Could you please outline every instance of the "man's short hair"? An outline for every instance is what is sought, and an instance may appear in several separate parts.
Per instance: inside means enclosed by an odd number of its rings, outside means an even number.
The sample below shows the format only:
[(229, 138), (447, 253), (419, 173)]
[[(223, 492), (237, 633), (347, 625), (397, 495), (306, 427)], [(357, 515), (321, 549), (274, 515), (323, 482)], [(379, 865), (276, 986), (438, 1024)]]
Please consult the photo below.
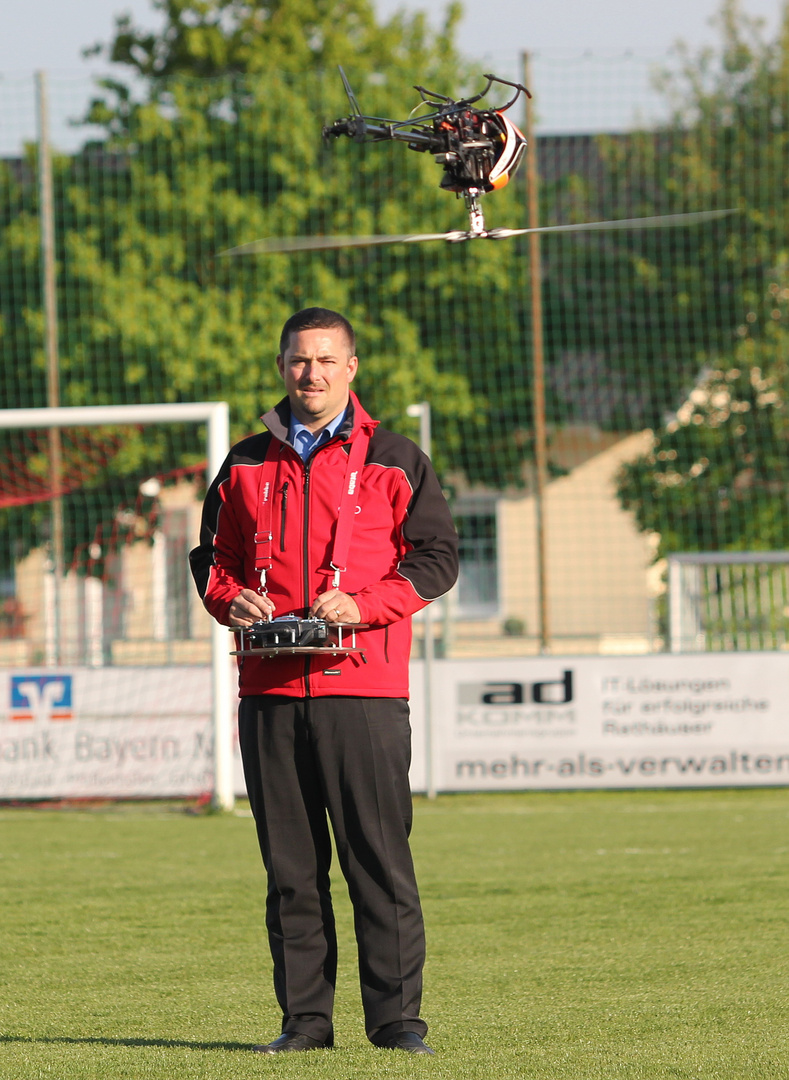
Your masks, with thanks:
[(291, 335), (305, 330), (318, 329), (332, 330), (341, 328), (345, 333), (348, 341), (349, 355), (354, 355), (356, 351), (356, 341), (354, 329), (348, 319), (337, 312), (320, 307), (309, 307), (301, 310), (290, 317), (285, 323), (282, 330), (279, 349), (280, 355), (284, 355), (288, 347)]

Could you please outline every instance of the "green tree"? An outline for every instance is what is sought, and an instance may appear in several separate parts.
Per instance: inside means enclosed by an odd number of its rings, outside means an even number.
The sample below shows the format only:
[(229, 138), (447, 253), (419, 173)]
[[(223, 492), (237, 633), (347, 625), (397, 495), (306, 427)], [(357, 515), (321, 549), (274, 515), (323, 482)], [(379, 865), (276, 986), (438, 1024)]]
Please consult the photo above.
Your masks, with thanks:
[[(366, 0), (357, 0), (339, 9), (317, 2), (240, 4), (219, 0), (176, 0), (158, 5), (167, 21), (159, 35), (139, 32), (123, 19), (107, 55), (146, 80), (146, 104), (134, 106), (130, 89), (116, 82), (108, 84), (113, 100), (96, 101), (90, 118), (115, 134), (120, 146), (134, 145), (134, 190), (140, 192), (155, 179), (156, 188), (145, 201), (147, 237), (151, 203), (165, 201), (157, 228), (166, 235), (171, 215), (183, 212), (189, 220), (180, 228), (185, 266), (196, 268), (193, 291), (181, 306), (189, 323), (185, 338), (200, 326), (202, 342), (217, 334), (215, 355), (187, 363), (188, 341), (171, 342), (167, 325), (161, 355), (180, 369), (196, 391), (201, 380), (214, 392), (218, 382), (248, 425), (274, 375), (259, 366), (261, 344), (275, 341), (278, 326), (294, 307), (323, 302), (345, 309), (361, 325), (365, 354), (360, 384), (367, 402), (386, 423), (402, 427), (405, 404), (425, 398), (433, 404), (439, 469), (495, 484), (519, 481), (526, 439), (513, 440), (511, 431), (530, 427), (531, 399), (525, 356), (526, 265), (517, 247), (371, 250), (268, 258), (246, 262), (214, 262), (215, 251), (260, 235), (432, 231), (462, 226), (465, 211), (438, 188), (439, 170), (428, 157), (408, 153), (402, 145), (364, 146), (342, 141), (327, 147), (320, 144), (320, 122), (346, 113), (348, 106), (334, 65), (344, 62), (365, 108), (380, 115), (405, 115), (417, 99), (410, 86), (417, 82), (453, 95), (478, 87), (477, 71), (458, 56), (453, 37), (460, 7), (449, 6), (444, 29), (433, 35), (422, 15), (400, 15), (379, 26)], [(496, 196), (498, 221), (520, 221), (519, 193), (513, 188)], [(164, 270), (179, 292), (184, 269)]]
[(450, 64), (455, 56), (452, 34), (461, 14), (458, 2), (448, 4), (445, 25), (437, 36), (429, 32), (424, 14), (399, 14), (386, 23), (378, 23), (370, 0), (244, 0), (153, 0), (152, 7), (164, 17), (163, 26), (156, 33), (134, 27), (129, 16), (117, 17), (115, 37), (109, 45), (99, 44), (85, 51), (89, 55), (104, 54), (114, 63), (126, 66), (153, 85), (176, 73), (202, 77), (259, 73), (277, 78), (281, 73), (298, 74), (306, 70), (332, 69), (339, 63), (352, 63), (361, 70), (374, 70), (383, 64), (403, 68), (423, 65), (426, 72), (442, 60)]
[(651, 452), (621, 469), (618, 493), (624, 506), (633, 512), (640, 529), (660, 534), (659, 557), (677, 551), (772, 550), (789, 548), (789, 515), (786, 510), (789, 493), (789, 263), (784, 258), (759, 307), (749, 311), (737, 332), (737, 341), (729, 354), (705, 358), (698, 383), (670, 421), (655, 436)]
[[(717, 19), (719, 44), (696, 53), (681, 47), (658, 80), (670, 112), (667, 121), (644, 131), (597, 137), (587, 151), (583, 175), (564, 176), (546, 189), (543, 215), (546, 221), (576, 221), (734, 208), (736, 216), (700, 226), (659, 231), (577, 235), (544, 242), (546, 331), (550, 362), (561, 386), (594, 370), (605, 426), (627, 430), (660, 426), (666, 413), (676, 409), (698, 376), (698, 355), (728, 350), (747, 310), (758, 302), (784, 244), (789, 217), (789, 193), (785, 181), (789, 165), (789, 137), (785, 121), (789, 108), (789, 25), (787, 14), (774, 40), (764, 40), (758, 21), (745, 16), (736, 0), (725, 0)], [(572, 415), (572, 393), (567, 402), (557, 395), (552, 405), (557, 422)]]
[[(441, 173), (430, 159), (397, 146), (322, 145), (321, 124), (348, 111), (338, 74), (325, 68), (342, 59), (366, 108), (383, 115), (404, 115), (417, 97), (409, 88), (415, 81), (452, 94), (465, 90), (457, 73), (466, 66), (468, 88), (477, 85), (474, 69), (461, 64), (452, 40), (459, 9), (450, 7), (443, 30), (433, 33), (422, 16), (400, 15), (379, 26), (366, 0), (341, 5), (173, 0), (157, 5), (166, 18), (162, 31), (150, 36), (121, 19), (107, 55), (137, 78), (106, 80), (86, 119), (105, 130), (106, 137), (55, 163), (62, 404), (228, 399), (234, 437), (257, 428), (257, 416), (281, 394), (273, 362), (280, 325), (295, 308), (317, 302), (346, 311), (362, 330), (363, 366), (359, 383), (365, 402), (386, 423), (415, 432), (404, 415), (408, 402), (432, 401), (440, 468), (462, 470), (473, 479), (518, 477), (523, 451), (505, 435), (508, 427), (528, 424), (529, 396), (522, 369), (521, 318), (510, 296), (522, 275), (514, 248), (468, 252), (443, 248), (354, 251), (236, 260), (216, 258), (224, 248), (261, 236), (283, 234), (430, 231), (461, 225), (464, 210), (437, 188)], [(15, 178), (7, 171), (2, 257), (16, 286), (4, 294), (3, 325), (21, 327), (3, 341), (6, 372), (28, 351), (33, 378), (9, 386), (8, 405), (45, 405), (41, 307), (37, 292), (38, 228), (35, 186), (27, 182), (22, 206)], [(196, 464), (203, 454), (197, 432), (148, 429), (122, 433), (93, 488), (118, 482), (132, 504), (138, 482), (167, 460), (175, 471)], [(103, 495), (70, 515), (70, 550), (85, 549), (112, 506)], [(503, 218), (517, 194), (496, 195)], [(494, 378), (500, 356), (506, 380)], [(31, 152), (27, 180), (36, 166)], [(494, 448), (489, 433), (501, 433)]]
[[(121, 152), (132, 146), (127, 191), (117, 205), (112, 250), (106, 251), (107, 228), (76, 230), (74, 265), (82, 267), (80, 289), (93, 289), (107, 325), (115, 325), (114, 353), (138, 358), (128, 375), (171, 394), (229, 397), (239, 430), (248, 430), (265, 396), (277, 389), (273, 371), (260, 356), (274, 344), (280, 324), (293, 308), (319, 302), (340, 307), (360, 323), (365, 352), (360, 385), (367, 401), (386, 423), (403, 426), (404, 405), (427, 397), (433, 403), (440, 468), (500, 482), (519, 477), (522, 454), (505, 436), (492, 454), (490, 432), (529, 424), (530, 397), (523, 367), (522, 305), (528, 300), (523, 264), (516, 249), (469, 252), (444, 248), (355, 251), (220, 262), (215, 252), (258, 235), (430, 231), (462, 225), (464, 210), (437, 188), (441, 173), (430, 159), (397, 146), (321, 145), (320, 124), (349, 108), (333, 65), (344, 60), (364, 107), (381, 115), (405, 115), (417, 98), (409, 86), (417, 82), (454, 94), (478, 85), (473, 66), (461, 63), (452, 39), (460, 8), (449, 7), (445, 27), (434, 35), (423, 17), (399, 15), (380, 27), (364, 0), (345, 5), (173, 1), (159, 6), (167, 21), (159, 35), (142, 34), (122, 19), (108, 55), (146, 80), (145, 101), (135, 104), (130, 88), (111, 81), (89, 117), (104, 126)], [(502, 218), (520, 219), (515, 190), (496, 196)], [(91, 218), (93, 201), (85, 194), (79, 221)], [(143, 338), (155, 342), (156, 358), (150, 360)]]
[[(685, 380), (684, 403), (674, 400), (670, 422), (658, 419), (653, 452), (623, 471), (619, 490), (622, 503), (634, 512), (640, 528), (660, 533), (660, 551), (785, 548), (789, 543), (786, 400), (789, 383), (786, 366), (787, 346), (786, 230), (789, 223), (789, 194), (785, 180), (789, 166), (789, 140), (785, 120), (789, 112), (789, 8), (774, 41), (763, 40), (757, 23), (743, 16), (735, 0), (727, 0), (720, 13), (721, 46), (694, 57), (683, 51), (680, 70), (663, 79), (674, 105), (674, 130), (666, 135), (670, 166), (663, 183), (662, 206), (691, 210), (693, 201), (741, 208), (737, 217), (714, 229), (720, 245), (694, 239), (677, 295), (678, 326), (686, 343), (681, 362), (667, 356), (671, 374)], [(643, 271), (665, 282), (653, 260)]]

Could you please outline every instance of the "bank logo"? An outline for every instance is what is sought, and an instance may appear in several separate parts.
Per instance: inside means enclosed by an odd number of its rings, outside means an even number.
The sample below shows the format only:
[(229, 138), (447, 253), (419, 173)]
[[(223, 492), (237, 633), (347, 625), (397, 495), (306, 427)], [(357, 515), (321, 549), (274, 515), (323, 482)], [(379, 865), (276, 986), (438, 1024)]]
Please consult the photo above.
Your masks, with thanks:
[(73, 719), (72, 686), (72, 675), (21, 675), (11, 677), (10, 686), (10, 720), (15, 721), (65, 721)]
[(564, 670), (560, 678), (553, 680), (544, 680), (532, 683), (501, 681), (492, 681), (480, 683), (460, 683), (458, 689), (458, 704), (462, 706), (485, 706), (566, 705), (573, 701), (573, 670)]

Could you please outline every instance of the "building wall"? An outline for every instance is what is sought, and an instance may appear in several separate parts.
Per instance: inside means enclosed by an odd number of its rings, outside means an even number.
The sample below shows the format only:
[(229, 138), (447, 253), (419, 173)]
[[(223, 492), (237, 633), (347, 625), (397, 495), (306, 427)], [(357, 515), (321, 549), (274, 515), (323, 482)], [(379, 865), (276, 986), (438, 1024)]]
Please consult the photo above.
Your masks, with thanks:
[[(551, 634), (557, 638), (593, 635), (635, 635), (647, 637), (652, 635), (654, 584), (649, 569), (653, 559), (654, 539), (638, 531), (632, 517), (622, 509), (616, 495), (615, 477), (621, 465), (645, 452), (651, 446), (652, 432), (646, 431), (623, 438), (547, 486), (544, 503), (547, 562), (547, 588)], [(503, 616), (524, 620), (529, 636), (538, 633), (536, 514), (534, 496), (501, 499), (499, 513), (501, 536), (501, 588)]]

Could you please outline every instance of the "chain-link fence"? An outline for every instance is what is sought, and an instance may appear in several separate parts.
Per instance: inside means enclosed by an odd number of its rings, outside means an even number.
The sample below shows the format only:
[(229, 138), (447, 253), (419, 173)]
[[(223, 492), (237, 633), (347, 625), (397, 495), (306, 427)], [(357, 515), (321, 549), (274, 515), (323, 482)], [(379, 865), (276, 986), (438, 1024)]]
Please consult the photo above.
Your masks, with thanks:
[[(464, 206), (438, 187), (440, 171), (431, 159), (395, 144), (322, 143), (321, 125), (348, 112), (336, 73), (207, 80), (173, 79), (140, 105), (97, 90), (91, 126), (68, 125), (89, 111), (84, 79), (46, 81), (52, 144), (51, 236), (48, 240), (46, 172), (35, 125), (40, 112), (34, 79), (0, 83), (0, 364), (5, 408), (228, 400), (234, 438), (257, 429), (259, 415), (282, 395), (274, 364), (280, 325), (293, 310), (316, 303), (344, 311), (358, 327), (360, 363), (358, 391), (366, 407), (387, 425), (418, 438), (408, 405), (430, 403), (434, 461), (453, 502), (461, 543), (461, 582), (434, 618), (438, 644), (446, 656), (525, 654), (547, 647), (557, 652), (648, 652), (668, 647), (665, 557), (675, 552), (789, 548), (785, 408), (788, 280), (785, 267), (789, 100), (780, 67), (756, 60), (736, 77), (695, 85), (678, 57), (533, 57), (540, 222), (550, 224), (734, 207), (737, 215), (684, 229), (544, 236), (540, 260), (545, 386), (533, 382), (535, 330), (529, 242), (415, 245), (223, 259), (223, 249), (265, 236), (434, 232), (465, 227)], [(189, 425), (0, 433), (1, 659), (6, 664), (64, 661), (100, 664), (205, 661), (209, 628), (187, 578), (185, 552), (195, 542), (204, 474), (202, 434)], [(353, 84), (363, 108), (378, 115), (406, 117), (417, 95), (381, 76)], [(489, 226), (525, 226), (528, 193), (526, 171), (485, 201)], [(74, 625), (52, 653), (41, 613), (55, 579)], [(534, 421), (539, 408), (547, 418), (548, 484), (536, 484)], [(732, 634), (729, 647), (764, 647), (763, 638)], [(545, 530), (545, 558), (539, 558), (539, 522)], [(503, 76), (522, 76), (517, 56)], [(657, 91), (652, 75), (673, 70)]]

